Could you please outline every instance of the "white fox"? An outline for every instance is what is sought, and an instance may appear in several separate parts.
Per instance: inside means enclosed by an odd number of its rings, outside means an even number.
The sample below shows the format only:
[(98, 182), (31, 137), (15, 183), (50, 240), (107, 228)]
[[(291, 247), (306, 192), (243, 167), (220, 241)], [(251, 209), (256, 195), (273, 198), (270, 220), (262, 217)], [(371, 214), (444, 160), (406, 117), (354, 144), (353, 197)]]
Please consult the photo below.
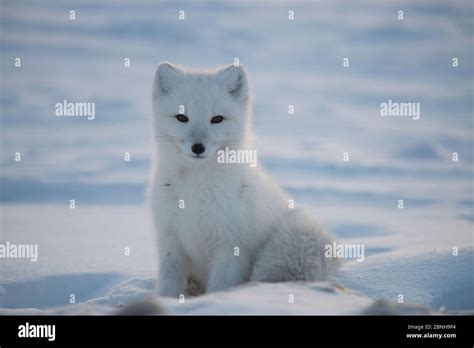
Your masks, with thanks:
[(251, 100), (249, 83), (243, 67), (233, 65), (214, 71), (190, 71), (163, 62), (156, 70), (153, 86), (153, 127), (156, 156), (152, 180), (151, 204), (158, 244), (159, 258), (158, 295), (175, 297), (189, 292), (190, 279), (198, 283), (203, 291), (209, 292), (223, 290), (248, 281), (264, 281), (323, 280), (337, 268), (337, 260), (324, 257), (325, 245), (333, 243), (332, 238), (303, 212), (292, 208), (291, 201), (260, 167), (246, 164), (224, 163), (217, 161), (217, 151), (224, 149), (252, 149), (251, 124)]

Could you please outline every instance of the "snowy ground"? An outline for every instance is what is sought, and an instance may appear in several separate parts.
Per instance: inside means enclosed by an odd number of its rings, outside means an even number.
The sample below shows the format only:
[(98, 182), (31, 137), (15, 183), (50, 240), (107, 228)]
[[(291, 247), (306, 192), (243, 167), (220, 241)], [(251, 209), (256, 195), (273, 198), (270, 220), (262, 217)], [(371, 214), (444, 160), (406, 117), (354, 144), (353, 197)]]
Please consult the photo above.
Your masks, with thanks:
[[(336, 314), (437, 312), (474, 311), (474, 288), (473, 99), (473, 5), (471, 1), (323, 2), (300, 1), (289, 4), (282, 2), (190, 2), (1, 1), (0, 242), (39, 244), (39, 261), (0, 258), (0, 314), (31, 313), (115, 313), (119, 306), (151, 295), (157, 268), (154, 242), (144, 198), (152, 148), (149, 143), (150, 87), (154, 68), (163, 59), (193, 67), (211, 67), (231, 63), (236, 56), (246, 68), (254, 87), (254, 122), (259, 160), (300, 205), (305, 205), (311, 214), (331, 230), (339, 241), (366, 245), (366, 260), (347, 262), (335, 279), (319, 284), (255, 284), (187, 300), (182, 304), (170, 299), (160, 301), (167, 313), (212, 314)], [(96, 102), (96, 116), (94, 121), (54, 117), (54, 104), (63, 100)], [(388, 100), (421, 102), (421, 120), (380, 117), (379, 104)], [(186, 21), (177, 21), (177, 11), (186, 10)], [(287, 21), (288, 9), (295, 10), (296, 21)], [(67, 19), (71, 8), (78, 12), (75, 22)], [(350, 57), (350, 68), (342, 68), (342, 57)], [(396, 20), (399, 8), (405, 11), (405, 21)], [(405, 302), (402, 308), (393, 305), (401, 294)], [(15, 56), (23, 59), (21, 68), (13, 67)], [(452, 68), (452, 57), (459, 57), (460, 66)], [(288, 104), (295, 105), (295, 115), (288, 115)], [(69, 199), (75, 199), (78, 207), (69, 210)], [(15, 152), (22, 153), (22, 162), (13, 161)], [(131, 152), (131, 162), (122, 161), (125, 152)], [(122, 65), (126, 56), (132, 61), (129, 69)], [(404, 209), (397, 209), (398, 199), (404, 199)], [(453, 151), (459, 154), (459, 162), (452, 162)], [(342, 161), (344, 151), (350, 154), (349, 162)], [(288, 303), (288, 295), (294, 295), (294, 303)], [(68, 303), (73, 293), (77, 304)], [(124, 255), (124, 248), (130, 248), (130, 256)]]
[[(144, 207), (121, 206), (109, 208), (89, 206), (73, 209), (57, 206), (18, 205), (2, 207), (2, 224), (9, 227), (6, 240), (18, 243), (29, 241), (34, 230), (34, 241), (39, 245), (39, 256), (36, 262), (23, 259), (2, 259), (0, 297), (0, 314), (45, 314), (50, 313), (73, 314), (83, 313), (107, 314), (114, 313), (123, 305), (150, 297), (154, 288), (157, 263), (148, 217)], [(357, 242), (367, 245), (366, 258), (363, 262), (353, 260), (346, 263), (337, 276), (326, 283), (248, 284), (227, 292), (186, 299), (182, 304), (176, 299), (164, 299), (160, 301), (166, 313), (173, 314), (360, 314), (373, 311), (387, 313), (461, 312), (465, 310), (474, 311), (473, 248), (461, 248), (455, 257), (442, 238), (432, 235), (424, 246), (410, 247), (412, 235), (399, 233), (397, 238), (388, 234), (374, 233), (356, 237)], [(404, 305), (392, 308), (397, 303), (399, 294), (403, 295)], [(352, 242), (354, 237), (340, 237), (340, 242)], [(370, 310), (377, 298), (388, 301), (378, 303)], [(75, 304), (69, 304), (71, 293), (75, 296)], [(130, 256), (125, 255), (124, 248), (130, 248)], [(455, 244), (462, 245), (463, 241), (461, 237)], [(290, 304), (290, 294), (295, 300)]]

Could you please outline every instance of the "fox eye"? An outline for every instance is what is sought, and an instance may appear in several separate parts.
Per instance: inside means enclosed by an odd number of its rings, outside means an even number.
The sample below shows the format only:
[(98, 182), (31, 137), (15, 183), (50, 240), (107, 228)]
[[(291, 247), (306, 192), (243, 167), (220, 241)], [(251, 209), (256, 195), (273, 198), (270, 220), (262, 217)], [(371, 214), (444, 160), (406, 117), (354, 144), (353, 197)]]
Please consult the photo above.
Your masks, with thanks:
[(186, 123), (189, 121), (188, 117), (186, 115), (182, 114), (179, 114), (175, 116), (179, 122)]
[(220, 123), (224, 120), (224, 117), (220, 115), (212, 117), (211, 122), (211, 123), (215, 124)]

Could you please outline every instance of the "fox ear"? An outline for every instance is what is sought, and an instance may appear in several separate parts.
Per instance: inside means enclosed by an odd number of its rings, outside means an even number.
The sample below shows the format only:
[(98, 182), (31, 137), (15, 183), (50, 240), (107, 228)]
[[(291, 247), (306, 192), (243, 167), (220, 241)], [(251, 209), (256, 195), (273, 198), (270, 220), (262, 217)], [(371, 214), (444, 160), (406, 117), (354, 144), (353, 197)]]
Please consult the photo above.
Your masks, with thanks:
[(153, 91), (153, 95), (165, 95), (170, 92), (175, 85), (181, 80), (182, 75), (182, 71), (178, 68), (167, 62), (163, 62), (157, 67), (154, 78)]
[(230, 94), (235, 98), (241, 101), (247, 100), (249, 92), (249, 88), (247, 76), (244, 68), (241, 65), (237, 66), (231, 65), (217, 72), (217, 76), (218, 80), (222, 83)]

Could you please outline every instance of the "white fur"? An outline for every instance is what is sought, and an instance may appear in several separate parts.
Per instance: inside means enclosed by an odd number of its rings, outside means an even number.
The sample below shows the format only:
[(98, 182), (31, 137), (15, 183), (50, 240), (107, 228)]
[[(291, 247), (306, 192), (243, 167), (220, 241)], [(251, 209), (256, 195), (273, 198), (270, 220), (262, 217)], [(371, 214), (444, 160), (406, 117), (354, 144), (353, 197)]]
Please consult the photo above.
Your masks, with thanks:
[[(332, 242), (331, 238), (301, 211), (289, 208), (289, 199), (259, 166), (253, 168), (246, 164), (227, 164), (217, 163), (216, 152), (226, 146), (235, 149), (252, 149), (250, 125), (250, 88), (244, 68), (232, 66), (210, 72), (185, 71), (168, 63), (161, 63), (155, 74), (153, 89), (153, 131), (155, 136), (156, 158), (152, 181), (151, 206), (158, 238), (159, 261), (158, 294), (164, 296), (176, 296), (187, 291), (190, 278), (195, 280), (205, 292), (222, 290), (250, 280), (262, 281), (315, 280), (324, 279), (337, 263), (324, 257), (324, 245)], [(196, 158), (191, 150), (193, 143), (202, 143), (206, 149), (201, 158)], [(181, 123), (174, 116), (178, 114), (180, 105), (186, 106), (184, 114), (190, 119), (188, 123)], [(224, 122), (211, 125), (210, 119), (217, 115), (225, 116)], [(184, 209), (180, 209), (180, 200), (184, 200)], [(234, 256), (236, 246), (239, 250), (239, 256)]]

